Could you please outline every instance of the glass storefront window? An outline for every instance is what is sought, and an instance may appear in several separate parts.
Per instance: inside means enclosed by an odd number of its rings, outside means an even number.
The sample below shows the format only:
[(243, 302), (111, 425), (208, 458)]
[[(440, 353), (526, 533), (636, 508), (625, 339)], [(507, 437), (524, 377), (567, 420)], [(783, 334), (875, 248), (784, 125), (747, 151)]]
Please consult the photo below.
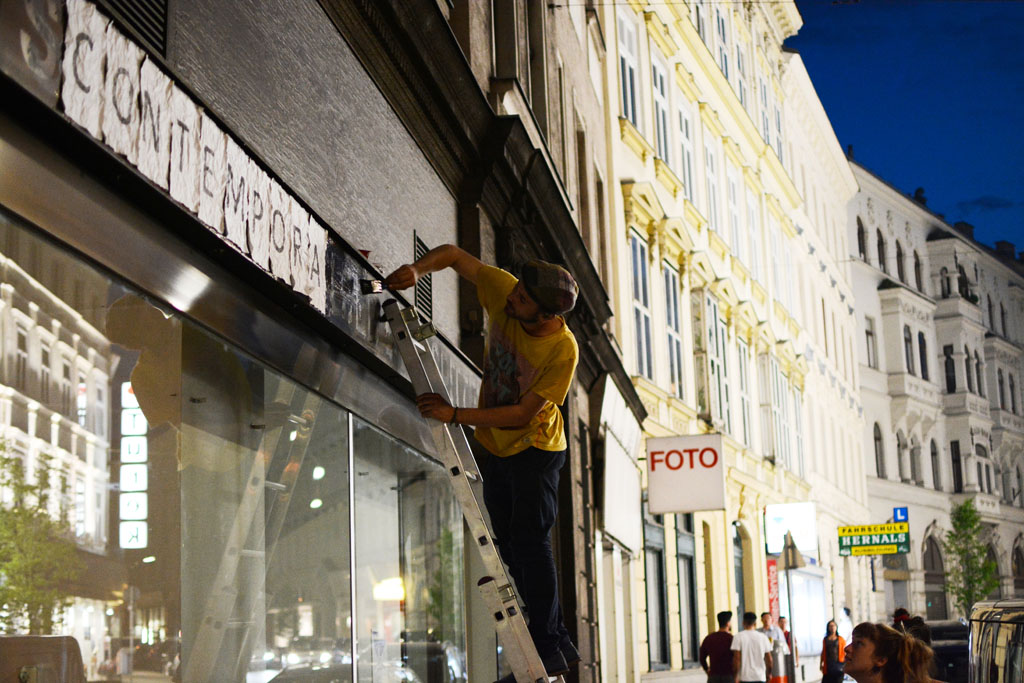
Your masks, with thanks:
[[(0, 456), (17, 465), (0, 475), (0, 635), (67, 634), (77, 643), (89, 682), (146, 672), (145, 680), (253, 682), (384, 680), (466, 681), (461, 516), (440, 465), (258, 361), (165, 306), (152, 301), (36, 233), (0, 209)], [(21, 529), (33, 529), (33, 551), (62, 564), (52, 572), (26, 572), (10, 538)]]
[(357, 680), (371, 682), (404, 680), (397, 670), (406, 667), (413, 670), (416, 681), (466, 681), (465, 658), (461, 513), (443, 468), (363, 421), (354, 420), (354, 481), (355, 529), (357, 566), (355, 582), (358, 653)]

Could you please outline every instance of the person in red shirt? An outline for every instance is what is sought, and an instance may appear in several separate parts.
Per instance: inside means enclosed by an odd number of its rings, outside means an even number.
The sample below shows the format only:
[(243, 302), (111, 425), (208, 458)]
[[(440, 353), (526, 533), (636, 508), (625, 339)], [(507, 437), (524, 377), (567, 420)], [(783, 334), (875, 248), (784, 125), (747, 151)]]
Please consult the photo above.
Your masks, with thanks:
[(708, 683), (734, 683), (733, 656), (731, 648), (733, 638), (731, 625), (732, 611), (722, 611), (717, 614), (719, 630), (708, 635), (701, 644), (699, 654), (701, 665), (708, 675)]

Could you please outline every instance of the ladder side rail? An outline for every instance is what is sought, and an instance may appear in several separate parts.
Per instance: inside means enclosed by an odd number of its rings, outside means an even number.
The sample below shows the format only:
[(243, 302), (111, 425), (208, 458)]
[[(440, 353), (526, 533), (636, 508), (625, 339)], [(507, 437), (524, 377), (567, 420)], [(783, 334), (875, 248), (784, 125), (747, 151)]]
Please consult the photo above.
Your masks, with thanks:
[[(256, 453), (253, 457), (247, 481), (226, 540), (223, 554), (204, 606), (203, 615), (193, 649), (185, 665), (184, 680), (199, 680), (214, 670), (216, 662), (230, 617), (238, 598), (238, 591), (235, 585), (239, 563), (243, 557), (244, 543), (248, 540), (250, 528), (259, 510), (259, 503), (264, 500), (267, 463), (264, 454), (276, 451), (283, 429), (283, 425), (266, 429)], [(294, 386), (283, 382), (279, 385), (275, 402), (290, 402), (294, 395)]]
[[(471, 484), (469, 473), (464, 469), (461, 451), (465, 452), (479, 482), (479, 473), (464, 433), (460, 428), (431, 419), (431, 432), (441, 458), (448, 469), (452, 486), (485, 567), (491, 575), (477, 582), (483, 598), (494, 618), (494, 626), (516, 679), (521, 683), (543, 683), (549, 679), (530, 635), (514, 590), (485, 521), (483, 509)], [(418, 321), (412, 307), (399, 312), (397, 302), (389, 301), (384, 306), (385, 313), (416, 393), (435, 392), (447, 400), (447, 391), (425, 339), (416, 339), (421, 328), (411, 329), (409, 320)]]
[[(276, 547), (292, 501), (292, 497), (310, 442), (310, 438), (320, 414), (317, 409), (324, 401), (313, 392), (299, 392), (298, 398), (304, 396), (300, 411), (295, 414), (297, 399), (292, 402), (289, 418), (297, 424), (296, 440), (287, 442), (288, 456), (278, 486), (283, 487), (273, 500), (264, 529), (264, 574), (268, 574), (276, 551)], [(266, 620), (258, 611), (270, 596), (266, 592), (266, 581), (257, 587), (258, 593), (240, 608), (249, 616), (243, 623), (244, 630), (235, 671), (244, 675), (248, 668), (250, 651), (266, 627)], [(274, 456), (268, 453), (265, 457), (268, 467)]]

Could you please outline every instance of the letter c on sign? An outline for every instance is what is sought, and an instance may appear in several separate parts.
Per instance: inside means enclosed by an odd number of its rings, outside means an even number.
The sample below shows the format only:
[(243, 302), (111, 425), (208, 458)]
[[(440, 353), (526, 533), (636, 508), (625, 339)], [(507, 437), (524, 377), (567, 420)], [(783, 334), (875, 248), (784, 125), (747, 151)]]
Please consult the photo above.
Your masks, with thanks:
[[(708, 447), (701, 450), (699, 454), (699, 461), (701, 465), (706, 468), (711, 468), (717, 465), (719, 457), (717, 451), (712, 448)], [(705, 462), (705, 454), (711, 453), (712, 458), (710, 462)]]

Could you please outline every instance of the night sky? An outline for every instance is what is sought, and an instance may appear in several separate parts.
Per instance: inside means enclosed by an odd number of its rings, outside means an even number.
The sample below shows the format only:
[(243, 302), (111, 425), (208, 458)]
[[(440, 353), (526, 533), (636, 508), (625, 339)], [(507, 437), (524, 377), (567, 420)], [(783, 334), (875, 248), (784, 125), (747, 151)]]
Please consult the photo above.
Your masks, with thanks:
[(876, 0), (796, 0), (805, 24), (786, 44), (800, 52), (842, 147), (853, 144), (855, 160), (906, 194), (923, 186), (930, 210), (944, 215), (949, 224), (962, 219), (975, 225), (975, 239), (989, 245), (1002, 238), (1014, 242), (1019, 252), (1024, 245), (1024, 1)]

